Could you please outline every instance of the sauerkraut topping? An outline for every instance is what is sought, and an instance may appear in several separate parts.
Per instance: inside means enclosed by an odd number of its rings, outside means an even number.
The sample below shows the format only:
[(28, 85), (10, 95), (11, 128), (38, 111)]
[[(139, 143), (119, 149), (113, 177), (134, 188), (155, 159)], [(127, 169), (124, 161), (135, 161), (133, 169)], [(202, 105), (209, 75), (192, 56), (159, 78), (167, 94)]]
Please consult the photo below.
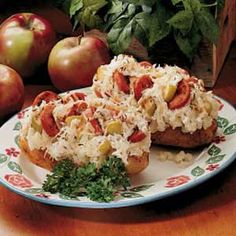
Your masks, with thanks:
[[(68, 158), (79, 164), (95, 163), (99, 167), (107, 155), (114, 155), (122, 159), (123, 162), (127, 164), (128, 156), (133, 155), (142, 156), (144, 152), (149, 152), (151, 142), (148, 130), (148, 123), (140, 111), (134, 113), (132, 109), (122, 107), (112, 103), (112, 102), (105, 99), (94, 99), (88, 95), (85, 101), (88, 105), (88, 109), (75, 116), (68, 120), (67, 115), (74, 104), (78, 103), (78, 101), (68, 100), (66, 104), (62, 98), (49, 103), (55, 104), (52, 114), (57, 126), (60, 128), (60, 132), (54, 137), (50, 137), (43, 129), (39, 130), (35, 127), (33, 119), (37, 118), (39, 127), (41, 124), (38, 118), (43, 111), (45, 105), (44, 101), (40, 106), (31, 107), (26, 115), (22, 133), (27, 139), (29, 147), (31, 150), (35, 149), (42, 150), (51, 155), (49, 156), (57, 161)], [(145, 134), (145, 138), (138, 143), (132, 144), (128, 141), (128, 138), (135, 129), (141, 130)], [(111, 133), (107, 132), (107, 127), (112, 120), (120, 122), (122, 132), (118, 133)], [(102, 131), (99, 135), (95, 132), (91, 120), (95, 120), (97, 121)], [(107, 148), (104, 144), (106, 140), (106, 145), (110, 145), (108, 153), (104, 153)], [(103, 143), (103, 148), (100, 147)]]
[(157, 159), (161, 161), (172, 161), (179, 165), (180, 166), (185, 167), (191, 164), (194, 160), (194, 156), (190, 153), (184, 152), (185, 151), (180, 151), (176, 153), (167, 151), (158, 151), (157, 154)]
[[(109, 65), (104, 65), (99, 68), (94, 78), (92, 89), (95, 93), (99, 90), (100, 95), (105, 98), (114, 102), (121, 104), (126, 107), (134, 107), (130, 109), (141, 111), (144, 117), (149, 120), (151, 132), (164, 131), (167, 127), (171, 127), (174, 129), (180, 127), (183, 133), (192, 133), (199, 129), (206, 129), (211, 126), (213, 120), (217, 118), (217, 114), (220, 106), (211, 92), (205, 92), (204, 88), (203, 81), (190, 76), (186, 71), (176, 66), (167, 66), (162, 67), (154, 65), (149, 67), (142, 67), (132, 56), (120, 55), (113, 59)], [(177, 109), (170, 109), (168, 106), (167, 98), (165, 98), (167, 86), (177, 89), (178, 85), (183, 80), (188, 81), (190, 88), (190, 97), (184, 106)], [(135, 99), (134, 86), (135, 81), (143, 75), (147, 75), (151, 78), (153, 85), (144, 89), (141, 97), (138, 101)], [(130, 86), (130, 93), (126, 94), (119, 90), (113, 78), (113, 73), (118, 70), (119, 71), (129, 78)], [(156, 106), (148, 110), (149, 112), (151, 109), (151, 115), (147, 113), (147, 108), (143, 105), (150, 97)], [(168, 98), (171, 98), (171, 93)]]

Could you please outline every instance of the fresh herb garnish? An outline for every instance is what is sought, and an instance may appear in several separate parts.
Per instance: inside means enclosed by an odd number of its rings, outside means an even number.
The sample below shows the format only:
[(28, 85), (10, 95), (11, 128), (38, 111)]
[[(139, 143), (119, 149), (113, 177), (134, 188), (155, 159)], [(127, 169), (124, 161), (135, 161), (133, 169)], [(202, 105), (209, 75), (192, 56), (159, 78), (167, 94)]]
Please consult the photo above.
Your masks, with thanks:
[(70, 160), (63, 160), (58, 163), (53, 170), (51, 174), (47, 175), (42, 187), (44, 191), (55, 193), (59, 192), (64, 195), (69, 197), (74, 198), (78, 196), (84, 195), (94, 201), (103, 202), (109, 202), (114, 200), (116, 191), (121, 188), (125, 189), (130, 185), (129, 180), (124, 164), (121, 159), (113, 156), (107, 159), (98, 170), (93, 162), (83, 167), (79, 167)]
[(80, 26), (84, 29), (90, 29), (97, 28), (104, 32), (108, 33), (108, 42), (111, 49), (115, 54), (124, 53), (128, 48), (133, 37), (135, 37), (147, 48), (149, 52), (155, 51), (154, 48), (157, 43), (164, 38), (173, 37), (178, 47), (187, 57), (190, 61), (196, 53), (200, 42), (204, 38), (213, 43), (217, 42), (219, 32), (219, 28), (215, 16), (215, 9), (221, 9), (224, 4), (224, 0), (51, 0), (54, 4), (68, 14), (75, 27)]

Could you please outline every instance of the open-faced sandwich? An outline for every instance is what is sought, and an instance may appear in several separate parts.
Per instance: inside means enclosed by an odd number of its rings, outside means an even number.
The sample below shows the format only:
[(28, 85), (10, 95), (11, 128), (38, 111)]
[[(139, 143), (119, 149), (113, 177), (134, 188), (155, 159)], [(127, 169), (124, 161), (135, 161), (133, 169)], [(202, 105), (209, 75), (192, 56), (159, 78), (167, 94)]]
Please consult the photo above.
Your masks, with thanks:
[(127, 107), (133, 107), (133, 110), (141, 111), (147, 122), (148, 120), (153, 143), (188, 148), (192, 148), (207, 144), (211, 142), (217, 130), (216, 119), (220, 105), (211, 92), (205, 91), (203, 81), (189, 75), (188, 72), (176, 66), (160, 66), (152, 65), (148, 62), (138, 62), (133, 57), (125, 55), (119, 55), (112, 60), (110, 64), (99, 67), (95, 76), (92, 88), (94, 94), (97, 96)]
[(58, 161), (65, 159), (70, 159), (79, 166), (84, 166), (90, 163), (95, 163), (98, 169), (106, 159), (111, 156), (121, 159), (125, 166), (128, 174), (133, 175), (138, 173), (147, 167), (148, 163), (150, 144), (150, 134), (148, 130), (148, 123), (140, 111), (135, 112), (127, 107), (115, 104), (108, 100), (86, 96), (85, 94), (76, 92), (70, 92), (59, 96), (52, 92), (47, 91), (38, 95), (29, 109), (24, 122), (20, 138), (20, 147), (33, 163), (45, 168), (51, 170)]

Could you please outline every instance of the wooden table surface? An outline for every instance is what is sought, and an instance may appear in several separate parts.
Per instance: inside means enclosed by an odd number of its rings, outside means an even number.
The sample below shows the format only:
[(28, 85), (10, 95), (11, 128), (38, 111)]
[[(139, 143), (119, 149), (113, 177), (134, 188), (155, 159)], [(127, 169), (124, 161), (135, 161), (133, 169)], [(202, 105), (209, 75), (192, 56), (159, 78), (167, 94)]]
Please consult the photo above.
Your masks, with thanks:
[[(112, 235), (158, 235), (203, 236), (207, 235), (218, 236), (223, 236), (236, 235), (236, 161), (219, 175), (218, 175), (203, 184), (183, 193), (168, 198), (142, 205), (131, 207), (115, 209), (90, 209), (70, 208), (46, 205), (28, 199), (18, 195), (8, 190), (4, 187), (0, 185), (0, 235), (12, 236), (25, 235), (54, 235), (58, 236), (63, 235), (82, 235), (86, 236), (91, 235), (95, 236), (99, 235), (103, 235), (107, 236)], [(236, 105), (236, 45), (232, 49), (218, 81), (214, 89), (214, 93)], [(50, 89), (50, 86), (44, 86), (28, 85), (26, 88), (26, 94), (25, 107), (29, 105), (36, 94), (42, 90)]]

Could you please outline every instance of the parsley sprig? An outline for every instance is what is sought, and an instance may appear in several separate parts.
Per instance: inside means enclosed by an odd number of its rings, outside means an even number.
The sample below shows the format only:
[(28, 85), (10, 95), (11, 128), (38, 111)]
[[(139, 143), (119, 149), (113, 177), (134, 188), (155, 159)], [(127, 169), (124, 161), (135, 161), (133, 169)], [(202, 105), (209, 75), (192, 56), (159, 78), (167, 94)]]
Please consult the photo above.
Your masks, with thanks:
[(51, 174), (47, 175), (42, 187), (44, 191), (54, 193), (58, 192), (68, 197), (75, 198), (79, 196), (84, 195), (94, 201), (101, 202), (109, 202), (114, 200), (116, 191), (121, 187), (125, 189), (130, 185), (128, 176), (125, 170), (125, 167), (121, 159), (112, 156), (105, 161), (101, 168), (97, 169), (94, 163), (91, 163), (83, 167), (79, 167), (70, 160), (66, 159), (61, 161), (56, 165)]
[(190, 61), (196, 53), (200, 42), (204, 38), (213, 43), (217, 42), (219, 32), (219, 28), (215, 16), (215, 7), (222, 8), (224, 4), (224, 0), (52, 0), (53, 3), (69, 15), (75, 27), (79, 26), (90, 29), (97, 28), (108, 34), (108, 42), (110, 47), (114, 54), (124, 53), (127, 50), (133, 37), (136, 37), (150, 52), (160, 40), (170, 36), (174, 38), (178, 47), (187, 57)]

